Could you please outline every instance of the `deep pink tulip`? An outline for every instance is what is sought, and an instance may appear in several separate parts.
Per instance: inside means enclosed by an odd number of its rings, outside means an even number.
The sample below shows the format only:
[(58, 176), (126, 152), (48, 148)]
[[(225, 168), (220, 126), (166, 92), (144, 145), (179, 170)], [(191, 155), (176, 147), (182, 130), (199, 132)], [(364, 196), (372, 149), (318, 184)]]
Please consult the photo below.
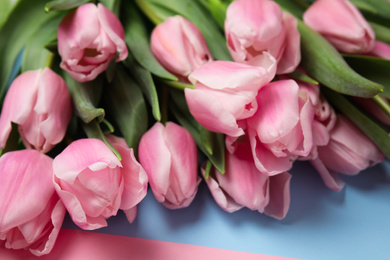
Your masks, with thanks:
[(0, 119), (0, 148), (4, 148), (11, 130), (11, 122), (18, 124), (20, 135), (26, 147), (36, 149), (44, 153), (48, 152), (51, 148), (62, 140), (66, 132), (67, 126), (71, 117), (72, 109), (72, 105), (69, 93), (64, 80), (50, 69), (45, 67), (45, 69), (26, 72), (20, 75), (14, 80), (9, 89), (5, 98)]
[(320, 159), (326, 167), (336, 172), (350, 175), (354, 175), (365, 169), (374, 165), (380, 162), (384, 159), (383, 155), (373, 142), (346, 118), (341, 115), (339, 115), (335, 126), (330, 133), (331, 137), (330, 141), (327, 146), (318, 147), (318, 155)]
[(375, 33), (369, 24), (365, 19), (356, 6), (347, 0), (317, 0), (307, 9), (303, 16), (304, 23), (322, 35), (340, 51), (347, 53), (367, 53), (374, 47), (375, 41)]
[(187, 207), (193, 200), (197, 192), (197, 189), (200, 179), (197, 174), (198, 153), (194, 139), (186, 129), (172, 122), (168, 122), (165, 127), (162, 123), (158, 122), (145, 133), (141, 139), (139, 146), (139, 159), (149, 178), (150, 185), (156, 199), (168, 208), (173, 209)]
[(256, 166), (260, 171), (270, 175), (278, 174), (290, 170), (293, 162), (299, 156), (307, 156), (310, 152), (313, 146), (312, 125), (314, 113), (313, 106), (307, 93), (300, 91), (296, 82), (292, 80), (280, 80), (268, 84), (261, 89), (257, 96), (258, 110), (253, 116), (247, 119), (248, 133)]
[(94, 79), (107, 68), (111, 60), (115, 58), (117, 62), (124, 60), (128, 54), (127, 46), (124, 40), (124, 33), (123, 28), (118, 18), (109, 10), (101, 4), (96, 5), (90, 3), (79, 6), (77, 10), (67, 15), (61, 22), (58, 29), (58, 50), (62, 60), (60, 65), (62, 69), (66, 70), (73, 78), (80, 82), (90, 81)]
[[(270, 216), (278, 219), (282, 219), (286, 216), (290, 202), (290, 180), (291, 176), (287, 171), (274, 176), (269, 176), (261, 172), (256, 168), (251, 151), (250, 144), (244, 138), (239, 141), (234, 153), (226, 152), (226, 172), (222, 174), (216, 170), (211, 172), (209, 178), (205, 180), (217, 204), (223, 209), (229, 212), (234, 212), (244, 207), (264, 213)], [(202, 173), (204, 177), (204, 167), (202, 167)]]
[(61, 227), (66, 211), (64, 206), (55, 191), (52, 180), (53, 176), (52, 166), (53, 160), (49, 157), (35, 150), (18, 150), (20, 151), (9, 152), (0, 157), (0, 240), (4, 240), (6, 248), (15, 249), (24, 249), (28, 250), (33, 254), (39, 256), (50, 253), (54, 245)]
[(188, 77), (190, 73), (204, 64), (213, 60), (202, 34), (196, 26), (182, 16), (175, 16), (168, 18), (162, 23), (155, 27), (151, 35), (151, 48), (152, 52), (156, 58), (164, 68), (174, 75), (178, 77), (181, 81), (188, 82)]
[(267, 0), (236, 0), (230, 4), (227, 10), (225, 24), (225, 33), (227, 40), (227, 45), (232, 56), (236, 62), (248, 63), (252, 65), (258, 65), (264, 57), (264, 52), (269, 52), (278, 61), (277, 70), (277, 74), (289, 73), (295, 70), (299, 63), (301, 58), (300, 47), (300, 35), (297, 29), (297, 20), (290, 14), (282, 11), (279, 5), (273, 1)]
[(210, 131), (218, 132), (237, 137), (244, 134), (243, 129), (237, 123), (237, 121), (250, 117), (256, 112), (257, 108), (256, 95), (261, 88), (272, 80), (275, 74), (275, 60), (271, 55), (266, 54), (268, 60), (262, 66), (256, 67), (238, 63), (226, 61), (216, 61), (206, 64), (192, 73), (189, 78), (196, 88), (185, 90), (185, 95), (188, 106), (191, 113), (197, 121)]
[(133, 222), (137, 212), (136, 205), (146, 196), (148, 179), (144, 170), (140, 164), (136, 161), (132, 149), (124, 146), (124, 142), (113, 138), (109, 138), (113, 146), (122, 156), (121, 162), (103, 141), (96, 139), (80, 139), (72, 143), (61, 153), (55, 158), (53, 163), (55, 188), (76, 225), (84, 229), (91, 230), (103, 227), (107, 225), (106, 219), (111, 216), (116, 215), (118, 210), (122, 209), (125, 213), (129, 222)]

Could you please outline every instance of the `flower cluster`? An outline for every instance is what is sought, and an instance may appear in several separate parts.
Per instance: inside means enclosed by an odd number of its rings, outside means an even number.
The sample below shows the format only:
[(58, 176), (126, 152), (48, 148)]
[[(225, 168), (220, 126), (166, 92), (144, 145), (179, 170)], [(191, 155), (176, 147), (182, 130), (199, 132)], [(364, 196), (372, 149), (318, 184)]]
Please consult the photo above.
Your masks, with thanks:
[[(301, 13), (283, 11), (277, 0), (236, 0), (207, 11), (215, 16), (209, 22), (213, 25), (219, 22), (221, 28), (206, 28), (195, 22), (190, 13), (166, 17), (145, 3), (138, 5), (143, 14), (138, 13), (134, 2), (123, 3), (123, 10), (98, 4), (75, 5), (74, 1), (50, 2), (44, 7), (49, 10), (67, 10), (55, 14), (57, 18), (48, 23), (56, 34), (56, 50), (42, 52), (47, 61), (44, 66), (25, 48), (23, 72), (13, 80), (6, 92), (0, 118), (0, 238), (8, 249), (29, 249), (35, 255), (49, 254), (54, 245), (66, 212), (80, 228), (88, 230), (98, 229), (107, 225), (106, 219), (123, 210), (130, 224), (136, 218), (138, 205), (146, 195), (149, 186), (157, 201), (169, 209), (188, 207), (195, 198), (199, 184), (204, 181), (218, 205), (230, 213), (246, 207), (277, 219), (283, 219), (289, 211), (291, 171), (295, 160), (309, 161), (317, 171), (327, 187), (339, 192), (345, 184), (338, 174), (353, 175), (384, 160), (390, 143), (386, 130), (362, 114), (362, 110), (373, 115), (385, 126), (390, 126), (390, 107), (378, 82), (367, 80), (350, 68), (348, 58), (390, 65), (390, 46), (385, 37), (379, 37), (357, 7), (347, 0), (317, 0)], [(151, 32), (146, 17), (157, 24)], [(10, 30), (3, 30), (0, 23), (0, 37)], [(222, 28), (226, 37), (218, 38)], [(54, 64), (57, 54), (62, 60)], [(156, 121), (149, 122), (150, 114)]]

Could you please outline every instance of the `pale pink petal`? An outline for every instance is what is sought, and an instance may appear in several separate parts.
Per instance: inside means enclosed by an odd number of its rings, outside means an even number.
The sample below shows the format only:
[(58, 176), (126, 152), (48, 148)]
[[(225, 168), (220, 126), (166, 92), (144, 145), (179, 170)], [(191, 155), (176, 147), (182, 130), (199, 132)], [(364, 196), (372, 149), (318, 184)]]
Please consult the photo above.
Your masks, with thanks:
[(283, 219), (286, 215), (288, 211), (290, 204), (290, 180), (292, 176), (286, 172), (282, 173), (271, 177), (269, 177), (269, 194), (270, 200), (268, 204), (265, 208), (264, 213), (267, 215), (277, 219)]
[(333, 190), (335, 191), (339, 191), (344, 187), (345, 183), (338, 177), (337, 173), (332, 170), (328, 169), (322, 162), (319, 158), (316, 158), (310, 161), (310, 162), (320, 175), (324, 183), (328, 188)]
[(378, 41), (376, 41), (374, 47), (367, 55), (371, 55), (377, 57), (390, 60), (390, 45), (384, 42)]
[(124, 210), (124, 212), (128, 221), (130, 222), (128, 223), (132, 223), (135, 219), (137, 214), (137, 208), (135, 205), (134, 207)]

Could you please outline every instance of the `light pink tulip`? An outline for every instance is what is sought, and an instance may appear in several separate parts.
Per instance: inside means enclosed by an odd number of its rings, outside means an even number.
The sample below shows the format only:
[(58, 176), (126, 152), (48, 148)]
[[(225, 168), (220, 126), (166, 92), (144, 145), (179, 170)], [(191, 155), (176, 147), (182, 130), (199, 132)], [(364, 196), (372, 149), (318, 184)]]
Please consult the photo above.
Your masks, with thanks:
[(237, 124), (238, 120), (246, 119), (254, 114), (257, 109), (256, 95), (261, 88), (272, 80), (275, 74), (275, 60), (271, 55), (267, 54), (268, 60), (263, 66), (255, 67), (243, 64), (226, 61), (216, 61), (206, 64), (192, 73), (189, 78), (191, 82), (195, 85), (195, 89), (186, 89), (185, 94), (186, 100), (190, 111), (196, 120), (206, 128), (211, 131), (222, 133), (236, 137), (244, 134), (244, 130)]
[(171, 73), (179, 78), (181, 81), (188, 82), (188, 77), (190, 73), (204, 64), (213, 60), (202, 34), (196, 26), (182, 16), (176, 16), (168, 18), (162, 23), (155, 27), (151, 35), (151, 48), (152, 52), (156, 58), (162, 65), (166, 69)]
[(318, 157), (327, 168), (336, 172), (351, 175), (357, 174), (361, 171), (378, 163), (384, 159), (383, 155), (373, 142), (346, 118), (339, 114), (336, 124), (330, 133), (331, 137), (328, 145), (324, 146), (318, 147)]
[(61, 22), (58, 29), (58, 50), (62, 60), (60, 65), (62, 69), (66, 70), (73, 78), (80, 82), (90, 81), (94, 79), (107, 68), (111, 60), (115, 58), (117, 62), (124, 60), (128, 54), (127, 46), (124, 40), (124, 33), (123, 28), (118, 18), (109, 10), (101, 4), (96, 5), (90, 3), (79, 6), (77, 10), (67, 15)]
[(303, 16), (304, 23), (322, 35), (340, 51), (347, 53), (367, 53), (373, 49), (375, 42), (375, 33), (358, 9), (352, 3), (347, 0), (317, 0), (307, 9)]
[(55, 187), (60, 197), (64, 203), (75, 224), (84, 229), (91, 230), (103, 227), (107, 225), (106, 219), (116, 214), (119, 209), (123, 209), (130, 223), (136, 216), (136, 205), (146, 196), (148, 178), (143, 168), (136, 160), (132, 149), (124, 146), (124, 142), (109, 137), (113, 146), (122, 155), (122, 161), (120, 161), (104, 142), (97, 139), (80, 139), (72, 143), (61, 153), (55, 158), (53, 163)]
[(20, 134), (24, 144), (28, 148), (36, 149), (44, 153), (48, 152), (51, 148), (62, 140), (66, 132), (67, 126), (71, 117), (72, 109), (72, 105), (69, 93), (64, 80), (50, 69), (45, 67), (45, 69), (26, 72), (20, 75), (14, 80), (9, 89), (5, 98), (0, 119), (0, 148), (4, 148), (11, 130), (11, 122), (18, 124)]
[(230, 4), (227, 10), (225, 24), (225, 33), (227, 40), (227, 45), (232, 56), (236, 62), (248, 63), (257, 66), (264, 57), (264, 52), (269, 52), (278, 61), (277, 74), (289, 73), (295, 70), (299, 63), (301, 58), (300, 47), (300, 35), (297, 29), (297, 22), (295, 18), (288, 13), (282, 11), (279, 5), (273, 1), (267, 0), (236, 0)]
[(154, 126), (145, 133), (141, 139), (139, 146), (139, 159), (149, 178), (150, 185), (156, 199), (166, 207), (172, 209), (183, 208), (188, 206), (193, 200), (196, 194), (200, 179), (197, 174), (198, 153), (194, 139), (186, 129), (172, 122), (168, 122), (165, 127), (158, 121)]
[(292, 80), (280, 80), (268, 84), (261, 89), (257, 96), (258, 110), (253, 116), (247, 119), (248, 133), (256, 166), (262, 172), (271, 175), (278, 174), (289, 170), (292, 166), (293, 161), (299, 156), (307, 156), (311, 151), (313, 143), (312, 130), (312, 125), (314, 113), (313, 106), (307, 93), (299, 90), (297, 83)]
[(368, 55), (384, 59), (386, 59), (390, 60), (390, 45), (384, 42), (378, 41), (376, 41), (373, 49), (368, 53), (366, 54)]
[(66, 211), (64, 206), (55, 191), (54, 186), (52, 181), (53, 175), (52, 167), (53, 159), (35, 150), (18, 150), (20, 151), (9, 152), (0, 157), (0, 241), (4, 239), (6, 248), (15, 249), (24, 249), (28, 250), (33, 254), (39, 256), (50, 253), (54, 245), (61, 227)]
[[(250, 144), (244, 138), (239, 141), (234, 153), (226, 152), (226, 172), (222, 174), (216, 170), (211, 172), (209, 178), (205, 180), (217, 204), (223, 209), (229, 212), (234, 212), (244, 207), (264, 213), (270, 216), (278, 219), (282, 219), (286, 216), (290, 202), (290, 180), (291, 176), (287, 171), (274, 176), (269, 176), (261, 172), (256, 168), (251, 151)], [(205, 174), (203, 166), (202, 168), (202, 174)]]

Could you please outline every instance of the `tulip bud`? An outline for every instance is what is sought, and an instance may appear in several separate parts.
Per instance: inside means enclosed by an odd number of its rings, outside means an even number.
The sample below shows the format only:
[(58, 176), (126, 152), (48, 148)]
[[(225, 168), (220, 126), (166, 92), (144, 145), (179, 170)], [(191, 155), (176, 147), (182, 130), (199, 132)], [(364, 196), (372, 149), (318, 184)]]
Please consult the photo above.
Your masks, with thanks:
[(54, 175), (54, 182), (56, 190), (76, 225), (84, 229), (90, 230), (100, 228), (107, 225), (106, 219), (116, 214), (119, 209), (123, 209), (130, 223), (133, 221), (136, 215), (136, 205), (145, 197), (147, 190), (147, 176), (141, 165), (137, 162), (133, 154), (133, 150), (125, 146), (125, 142), (115, 139), (108, 138), (115, 149), (121, 154), (122, 160), (121, 162), (102, 140), (88, 138), (90, 139), (80, 139), (70, 144), (66, 149), (55, 158), (53, 163)]
[(304, 23), (322, 35), (340, 51), (347, 53), (367, 53), (374, 47), (375, 41), (375, 33), (358, 9), (352, 3), (347, 0), (317, 0), (307, 9), (303, 16)]
[(168, 122), (165, 127), (158, 121), (150, 130), (145, 133), (141, 139), (139, 146), (139, 159), (149, 178), (150, 185), (156, 199), (168, 208), (174, 209), (187, 207), (195, 197), (200, 179), (197, 174), (198, 155), (196, 145), (194, 139), (186, 129), (172, 122)]
[(18, 124), (20, 134), (23, 142), (26, 147), (36, 149), (44, 153), (48, 152), (51, 148), (62, 140), (66, 132), (67, 126), (70, 120), (72, 111), (72, 105), (69, 93), (64, 80), (50, 69), (45, 67), (45, 69), (26, 72), (20, 75), (14, 80), (9, 89), (5, 98), (0, 119), (0, 148), (4, 148), (12, 128), (11, 122)]
[[(269, 176), (261, 172), (256, 168), (251, 151), (250, 145), (243, 137), (239, 142), (234, 153), (226, 153), (226, 172), (222, 174), (216, 170), (210, 174), (209, 178), (205, 180), (215, 200), (220, 207), (229, 212), (234, 212), (244, 207), (264, 213), (274, 218), (281, 219), (285, 217), (289, 208), (290, 198), (289, 188), (291, 175), (286, 172), (273, 176)], [(202, 173), (204, 176), (204, 169), (202, 166)]]
[(96, 5), (90, 3), (79, 6), (74, 12), (67, 15), (61, 22), (58, 29), (58, 50), (62, 59), (60, 67), (65, 70), (75, 79), (80, 82), (90, 81), (94, 79), (107, 68), (111, 60), (116, 57), (117, 62), (124, 60), (128, 54), (127, 46), (124, 40), (124, 30), (119, 20), (111, 11), (101, 4)]
[(384, 42), (378, 41), (376, 41), (374, 46), (372, 50), (369, 52), (365, 54), (368, 55), (384, 59), (390, 60), (390, 45)]
[(0, 240), (5, 240), (5, 248), (16, 249), (27, 249), (35, 255), (40, 256), (50, 253), (54, 245), (62, 224), (66, 211), (64, 206), (55, 191), (54, 186), (52, 181), (53, 175), (52, 165), (53, 159), (35, 150), (20, 150), (6, 153), (0, 159)]
[(236, 137), (244, 134), (243, 130), (236, 121), (248, 118), (256, 112), (257, 108), (256, 95), (261, 88), (272, 80), (275, 74), (276, 64), (275, 59), (270, 55), (266, 53), (267, 62), (258, 67), (227, 61), (216, 61), (206, 64), (192, 73), (189, 78), (196, 88), (192, 89), (185, 89), (185, 95), (188, 106), (191, 113), (197, 121), (210, 131), (222, 133)]
[(295, 70), (299, 63), (301, 58), (300, 49), (300, 36), (297, 27), (297, 20), (290, 14), (282, 11), (279, 5), (273, 1), (267, 0), (236, 0), (230, 4), (227, 10), (225, 24), (225, 33), (227, 40), (227, 46), (235, 62), (247, 63), (257, 66), (259, 62), (263, 59), (264, 52), (268, 52), (278, 61), (277, 70), (277, 74), (282, 74), (289, 73)]
[(196, 26), (182, 16), (175, 16), (168, 18), (162, 23), (155, 27), (151, 35), (151, 48), (152, 52), (161, 65), (171, 73), (181, 79), (181, 81), (188, 82), (188, 77), (191, 72), (208, 62), (212, 61), (212, 57), (207, 46), (204, 38), (202, 34)]

